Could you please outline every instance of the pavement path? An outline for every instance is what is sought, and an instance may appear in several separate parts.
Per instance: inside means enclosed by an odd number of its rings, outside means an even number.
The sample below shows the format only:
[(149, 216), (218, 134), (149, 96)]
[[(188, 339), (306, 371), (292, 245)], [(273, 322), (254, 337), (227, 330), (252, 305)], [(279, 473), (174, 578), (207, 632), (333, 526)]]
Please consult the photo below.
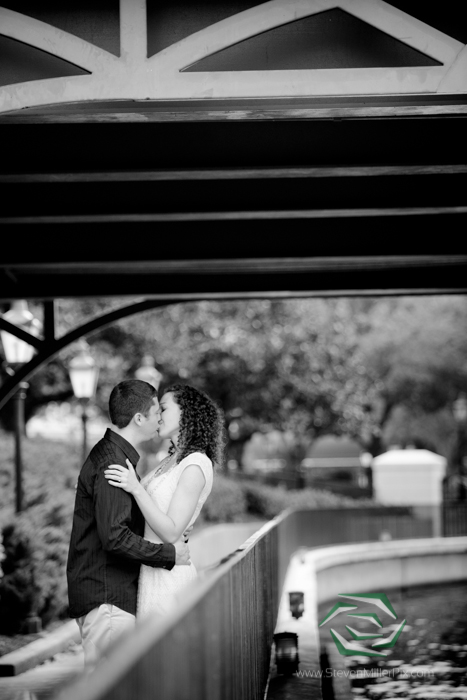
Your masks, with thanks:
[(0, 657), (1, 674), (0, 681), (0, 700), (47, 700), (53, 697), (59, 689), (81, 674), (84, 668), (84, 655), (79, 639), (79, 633), (75, 621), (70, 621), (41, 638), (9, 654)]
[[(277, 674), (275, 660), (275, 650), (274, 645), (272, 650), (269, 682), (265, 700), (298, 700), (302, 699), (311, 700), (322, 698), (321, 687), (319, 653), (319, 635), (317, 625), (317, 603), (316, 576), (307, 558), (307, 550), (303, 549), (298, 551), (291, 559), (284, 584), (279, 610), (275, 633), (286, 632), (296, 633), (298, 637), (299, 670), (303, 675), (294, 674), (289, 676)], [(304, 595), (304, 615), (298, 619), (294, 619), (291, 614), (289, 604), (289, 591), (302, 591)]]
[(51, 661), (45, 662), (39, 666), (18, 675), (6, 678), (0, 678), (0, 700), (50, 700), (59, 689), (81, 674), (84, 668), (84, 656), (81, 648), (71, 651), (57, 654)]

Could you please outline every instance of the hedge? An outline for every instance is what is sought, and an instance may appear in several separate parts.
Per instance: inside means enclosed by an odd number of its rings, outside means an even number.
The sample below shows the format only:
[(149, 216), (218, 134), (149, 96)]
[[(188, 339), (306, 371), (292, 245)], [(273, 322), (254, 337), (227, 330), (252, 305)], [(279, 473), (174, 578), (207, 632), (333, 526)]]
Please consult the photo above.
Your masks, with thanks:
[(7, 434), (0, 434), (0, 529), (4, 545), (3, 576), (0, 580), (0, 632), (10, 634), (20, 631), (23, 623), (29, 615), (39, 615), (44, 625), (53, 620), (68, 616), (65, 571), (74, 502), (75, 485), (79, 469), (79, 448), (61, 443), (38, 439), (23, 441), (23, 463), (24, 511), (18, 515), (14, 515), (14, 484), (13, 437)]

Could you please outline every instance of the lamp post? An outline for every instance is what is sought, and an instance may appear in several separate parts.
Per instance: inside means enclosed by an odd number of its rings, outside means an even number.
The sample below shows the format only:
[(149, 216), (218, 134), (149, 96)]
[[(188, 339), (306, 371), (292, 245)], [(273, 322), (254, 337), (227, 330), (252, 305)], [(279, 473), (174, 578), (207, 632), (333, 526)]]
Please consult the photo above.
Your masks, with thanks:
[(461, 393), (456, 400), (453, 405), (453, 411), (455, 419), (458, 425), (461, 425), (467, 421), (467, 394)]
[(289, 592), (289, 602), (290, 610), (292, 615), (295, 619), (299, 619), (304, 613), (304, 593), (300, 591)]
[(141, 365), (137, 369), (135, 373), (135, 377), (140, 380), (145, 381), (153, 386), (157, 391), (163, 376), (156, 368), (154, 359), (151, 355), (146, 355), (142, 358)]
[(443, 530), (443, 536), (455, 536), (465, 534), (467, 513), (466, 509), (467, 493), (466, 479), (463, 472), (466, 465), (466, 444), (464, 434), (464, 427), (467, 422), (467, 397), (466, 393), (460, 393), (452, 405), (452, 411), (456, 426), (455, 438), (449, 457), (449, 470), (443, 481), (443, 503), (442, 508)]
[(462, 450), (463, 444), (462, 436), (464, 427), (467, 422), (467, 395), (461, 392), (453, 404), (453, 413), (457, 426), (455, 457), (456, 464), (454, 466), (459, 479), (459, 485), (462, 491), (466, 491), (462, 481), (463, 473), (463, 459), (464, 455)]
[(81, 415), (83, 434), (82, 461), (84, 462), (87, 456), (87, 427), (88, 417), (86, 409), (90, 399), (94, 396), (97, 384), (99, 369), (89, 352), (87, 344), (83, 343), (79, 352), (69, 363), (69, 374), (74, 394), (79, 401), (82, 407), (82, 411)]
[[(22, 438), (24, 434), (24, 400), (26, 396), (26, 391), (29, 386), (27, 382), (21, 382), (14, 397), (15, 449), (16, 513), (22, 512), (23, 506), (22, 471)], [(19, 368), (31, 360), (35, 351), (33, 346), (4, 330), (0, 332), (7, 364), (14, 370)], [(37, 337), (41, 331), (41, 324), (28, 309), (27, 302), (23, 300), (17, 300), (12, 303), (11, 309), (2, 316), (5, 320)]]

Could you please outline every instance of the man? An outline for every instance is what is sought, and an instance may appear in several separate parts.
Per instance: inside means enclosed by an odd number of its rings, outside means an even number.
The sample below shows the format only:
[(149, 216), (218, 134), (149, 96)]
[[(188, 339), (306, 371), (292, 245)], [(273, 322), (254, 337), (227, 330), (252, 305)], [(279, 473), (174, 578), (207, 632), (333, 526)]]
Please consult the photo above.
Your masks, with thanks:
[(79, 474), (67, 568), (70, 616), (77, 619), (83, 645), (86, 665), (92, 666), (114, 639), (125, 631), (131, 631), (135, 624), (138, 576), (141, 564), (172, 569), (175, 564), (184, 565), (189, 563), (189, 552), (185, 543), (169, 544), (155, 544), (143, 539), (144, 518), (132, 496), (125, 491), (109, 485), (103, 472), (111, 463), (125, 466), (127, 457), (136, 469), (139, 455), (135, 448), (141, 443), (154, 437), (157, 431), (160, 416), (156, 391), (152, 385), (138, 379), (120, 382), (112, 391), (109, 401), (109, 413), (112, 426), (91, 451)]

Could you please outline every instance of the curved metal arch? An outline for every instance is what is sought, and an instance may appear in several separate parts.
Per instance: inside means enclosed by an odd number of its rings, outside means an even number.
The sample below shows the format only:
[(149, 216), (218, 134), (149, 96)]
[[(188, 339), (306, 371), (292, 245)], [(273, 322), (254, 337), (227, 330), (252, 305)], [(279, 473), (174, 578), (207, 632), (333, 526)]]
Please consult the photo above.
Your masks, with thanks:
[[(122, 307), (102, 315), (76, 328), (58, 339), (46, 337), (42, 340), (35, 338), (28, 333), (0, 318), (0, 327), (35, 346), (39, 351), (30, 361), (19, 369), (11, 376), (6, 381), (0, 388), (0, 410), (17, 390), (20, 383), (27, 380), (41, 367), (51, 360), (63, 349), (74, 342), (94, 331), (107, 326), (120, 319), (159, 307), (166, 306), (184, 301), (178, 297), (162, 299), (149, 299), (127, 306)], [(200, 301), (203, 297), (190, 299), (188, 301)]]
[[(147, 58), (147, 33), (146, 0), (120, 0), (120, 57), (115, 56), (79, 38), (38, 21), (0, 7), (1, 33), (45, 50), (91, 71), (91, 75), (36, 80), (0, 87), (0, 112), (41, 105), (94, 100), (171, 100), (283, 97), (340, 96), (394, 94), (467, 93), (465, 45), (382, 0), (270, 0), (215, 23), (185, 38)], [(210, 55), (265, 31), (320, 12), (338, 8), (441, 62), (440, 66), (398, 68), (354, 68), (317, 70), (309, 69), (262, 71), (185, 72), (184, 69)]]

